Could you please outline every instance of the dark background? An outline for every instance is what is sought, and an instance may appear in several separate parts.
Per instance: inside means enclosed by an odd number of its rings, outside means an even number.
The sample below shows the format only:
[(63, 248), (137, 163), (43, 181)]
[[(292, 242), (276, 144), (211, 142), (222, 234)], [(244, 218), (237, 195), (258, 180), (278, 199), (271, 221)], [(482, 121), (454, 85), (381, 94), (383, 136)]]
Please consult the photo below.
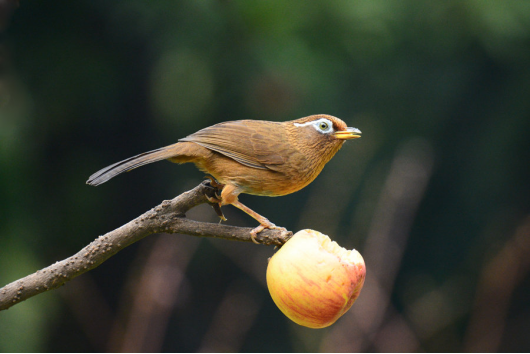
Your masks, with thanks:
[[(334, 115), (363, 131), (363, 138), (347, 143), (310, 187), (280, 199), (243, 195), (240, 200), (272, 221), (293, 231), (308, 227), (323, 232), (343, 246), (360, 250), (367, 264), (367, 282), (352, 310), (331, 327), (319, 330), (306, 329), (289, 321), (274, 305), (264, 284), (267, 259), (275, 251), (270, 247), (177, 235), (154, 235), (122, 251), (95, 270), (81, 276), (60, 289), (42, 294), (0, 313), (0, 351), (521, 351), (530, 351), (530, 17), (529, 1), (253, 1), (23, 0), (10, 17), (13, 0), (0, 0), (0, 286), (73, 254), (98, 236), (123, 224), (156, 205), (197, 185), (204, 176), (191, 165), (176, 166), (163, 161), (121, 176), (95, 189), (84, 184), (89, 175), (102, 167), (138, 153), (174, 143), (177, 139), (217, 122), (240, 119), (289, 120), (320, 112)], [(229, 225), (256, 226), (255, 222), (234, 207), (224, 207)], [(187, 215), (196, 219), (217, 222), (213, 209), (203, 205)]]

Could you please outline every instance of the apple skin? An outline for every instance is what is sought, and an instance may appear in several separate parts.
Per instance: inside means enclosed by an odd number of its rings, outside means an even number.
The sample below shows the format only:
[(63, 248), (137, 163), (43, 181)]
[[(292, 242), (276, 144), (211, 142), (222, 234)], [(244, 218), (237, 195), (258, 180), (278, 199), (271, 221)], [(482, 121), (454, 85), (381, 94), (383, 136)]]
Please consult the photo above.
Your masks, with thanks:
[(366, 268), (363, 258), (358, 251), (345, 249), (329, 239), (329, 237), (317, 231), (306, 229), (298, 232), (281, 247), (270, 259), (267, 270), (267, 283), (271, 297), (281, 311), (289, 318), (297, 324), (311, 328), (323, 328), (331, 325), (351, 307), (359, 295), (365, 280)]

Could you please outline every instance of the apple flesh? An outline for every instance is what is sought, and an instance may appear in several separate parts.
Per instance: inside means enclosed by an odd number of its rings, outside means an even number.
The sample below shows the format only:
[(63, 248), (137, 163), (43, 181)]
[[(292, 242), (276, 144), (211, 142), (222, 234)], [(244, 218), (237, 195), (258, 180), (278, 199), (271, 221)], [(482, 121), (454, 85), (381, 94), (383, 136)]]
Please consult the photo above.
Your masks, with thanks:
[(332, 324), (350, 308), (359, 295), (365, 280), (366, 270), (364, 260), (358, 251), (345, 249), (341, 247), (327, 236), (317, 231), (307, 229), (298, 232), (281, 247), (270, 259), (267, 270), (267, 283), (271, 297), (281, 311), (294, 322), (300, 325), (312, 328), (323, 328)]

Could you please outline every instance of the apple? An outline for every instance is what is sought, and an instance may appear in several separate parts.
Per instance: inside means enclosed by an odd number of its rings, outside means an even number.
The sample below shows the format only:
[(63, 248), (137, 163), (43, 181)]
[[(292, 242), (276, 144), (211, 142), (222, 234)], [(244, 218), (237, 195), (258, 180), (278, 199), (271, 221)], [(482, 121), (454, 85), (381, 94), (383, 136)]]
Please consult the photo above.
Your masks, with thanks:
[(312, 328), (323, 328), (331, 325), (349, 309), (358, 297), (363, 286), (366, 273), (365, 263), (359, 252), (355, 250), (348, 250), (341, 247), (327, 236), (317, 231), (306, 229), (298, 232), (283, 245), (270, 259), (267, 270), (267, 285), (272, 298), (280, 310), (291, 320), (300, 325)]

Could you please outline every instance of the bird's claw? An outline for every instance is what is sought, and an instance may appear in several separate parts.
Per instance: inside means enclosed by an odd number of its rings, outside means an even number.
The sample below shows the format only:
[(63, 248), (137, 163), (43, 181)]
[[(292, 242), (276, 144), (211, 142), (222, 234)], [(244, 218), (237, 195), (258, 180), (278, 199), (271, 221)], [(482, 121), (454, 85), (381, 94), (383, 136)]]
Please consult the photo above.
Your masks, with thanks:
[(207, 175), (203, 178), (205, 179), (209, 179), (210, 181), (210, 185), (215, 188), (217, 189), (221, 189), (225, 186), (224, 185), (220, 183), (213, 177), (209, 175)]
[(222, 221), (227, 221), (227, 220), (223, 213), (221, 209), (221, 197), (215, 193), (215, 197), (211, 197), (207, 195), (205, 195), (205, 196), (209, 202), (210, 202), (212, 207), (221, 220)]
[(211, 176), (207, 175), (204, 179), (208, 179), (210, 181), (206, 183), (210, 185), (210, 187), (214, 189), (214, 197), (209, 197), (211, 196), (206, 195), (206, 198), (212, 203), (221, 203), (222, 200), (220, 194), (224, 186), (224, 185), (219, 183), (216, 179)]
[(287, 232), (287, 229), (283, 227), (279, 227), (272, 223), (267, 220), (265, 223), (261, 223), (258, 227), (254, 228), (250, 233), (252, 242), (256, 244), (260, 244), (260, 243), (256, 238), (258, 233), (259, 233), (265, 229), (271, 229), (280, 230), (286, 232)]
[(220, 196), (216, 193), (215, 193), (213, 197), (206, 195), (205, 196), (210, 203), (220, 205), (222, 201)]
[(212, 206), (214, 210), (221, 220), (222, 221), (227, 221), (227, 220), (223, 213), (221, 209), (220, 203), (215, 203), (217, 204), (213, 204)]
[(225, 186), (221, 184), (211, 176), (205, 176), (205, 179), (209, 179), (209, 183), (212, 188), (214, 188), (214, 196), (205, 195), (205, 196), (210, 203), (211, 203), (214, 210), (221, 220), (221, 221), (225, 221), (227, 220), (223, 213), (221, 209), (222, 202), (222, 198), (219, 194), (218, 192)]

